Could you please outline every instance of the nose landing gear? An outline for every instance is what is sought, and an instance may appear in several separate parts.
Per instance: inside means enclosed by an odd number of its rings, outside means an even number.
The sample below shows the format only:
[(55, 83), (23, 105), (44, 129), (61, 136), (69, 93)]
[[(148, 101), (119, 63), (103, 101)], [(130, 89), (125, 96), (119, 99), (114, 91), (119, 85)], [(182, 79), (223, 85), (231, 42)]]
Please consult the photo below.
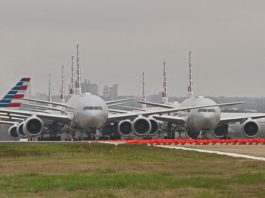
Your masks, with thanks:
[(208, 135), (207, 137), (208, 131), (206, 130), (202, 130), (201, 133), (201, 139), (208, 139)]

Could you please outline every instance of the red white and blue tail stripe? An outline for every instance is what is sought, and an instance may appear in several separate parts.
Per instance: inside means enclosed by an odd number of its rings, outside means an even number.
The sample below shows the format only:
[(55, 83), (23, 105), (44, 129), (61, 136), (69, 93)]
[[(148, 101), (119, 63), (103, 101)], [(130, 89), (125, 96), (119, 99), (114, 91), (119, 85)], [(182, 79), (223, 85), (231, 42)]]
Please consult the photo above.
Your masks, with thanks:
[(25, 94), (30, 82), (31, 78), (22, 78), (0, 101), (0, 107), (14, 107), (16, 108), (21, 107), (21, 102), (19, 102), (19, 98), (20, 99), (24, 98)]

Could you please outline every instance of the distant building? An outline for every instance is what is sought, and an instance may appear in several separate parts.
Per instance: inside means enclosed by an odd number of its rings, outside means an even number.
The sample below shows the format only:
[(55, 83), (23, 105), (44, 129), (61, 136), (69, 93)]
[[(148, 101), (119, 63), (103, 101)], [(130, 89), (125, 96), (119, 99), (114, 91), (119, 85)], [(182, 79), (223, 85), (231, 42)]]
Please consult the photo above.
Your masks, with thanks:
[(103, 91), (103, 95), (104, 99), (109, 100), (114, 100), (118, 98), (118, 84), (114, 84), (113, 86), (104, 86)]
[(89, 82), (86, 78), (85, 81), (84, 80), (81, 84), (82, 93), (88, 93), (88, 92), (94, 95), (98, 95), (98, 85), (94, 83), (90, 83), (90, 80)]

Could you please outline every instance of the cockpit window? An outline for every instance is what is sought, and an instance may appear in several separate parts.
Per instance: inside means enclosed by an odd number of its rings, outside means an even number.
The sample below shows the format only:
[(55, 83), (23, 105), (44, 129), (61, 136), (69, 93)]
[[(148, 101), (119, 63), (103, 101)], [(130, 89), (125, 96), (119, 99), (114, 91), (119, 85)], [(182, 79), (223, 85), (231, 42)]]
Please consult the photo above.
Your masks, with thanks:
[(199, 109), (198, 112), (216, 112), (215, 109)]
[(102, 110), (104, 109), (100, 106), (96, 106), (95, 105), (94, 110)]
[(84, 110), (93, 110), (93, 106), (87, 106), (82, 109)]
[(104, 109), (100, 106), (87, 106), (82, 109), (84, 110), (102, 110)]
[(216, 112), (215, 109), (208, 109), (208, 112)]

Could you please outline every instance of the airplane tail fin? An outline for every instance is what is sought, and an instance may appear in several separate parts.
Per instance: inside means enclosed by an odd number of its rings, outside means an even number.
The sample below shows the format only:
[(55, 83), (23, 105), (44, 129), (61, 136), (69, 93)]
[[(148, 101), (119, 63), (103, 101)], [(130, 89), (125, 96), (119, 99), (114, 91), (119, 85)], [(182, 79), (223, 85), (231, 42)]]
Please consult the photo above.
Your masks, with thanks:
[(31, 78), (21, 78), (19, 82), (0, 100), (0, 107), (12, 107), (16, 108), (21, 107), (21, 102), (17, 101), (19, 100), (23, 98), (24, 98), (26, 92), (28, 88)]

